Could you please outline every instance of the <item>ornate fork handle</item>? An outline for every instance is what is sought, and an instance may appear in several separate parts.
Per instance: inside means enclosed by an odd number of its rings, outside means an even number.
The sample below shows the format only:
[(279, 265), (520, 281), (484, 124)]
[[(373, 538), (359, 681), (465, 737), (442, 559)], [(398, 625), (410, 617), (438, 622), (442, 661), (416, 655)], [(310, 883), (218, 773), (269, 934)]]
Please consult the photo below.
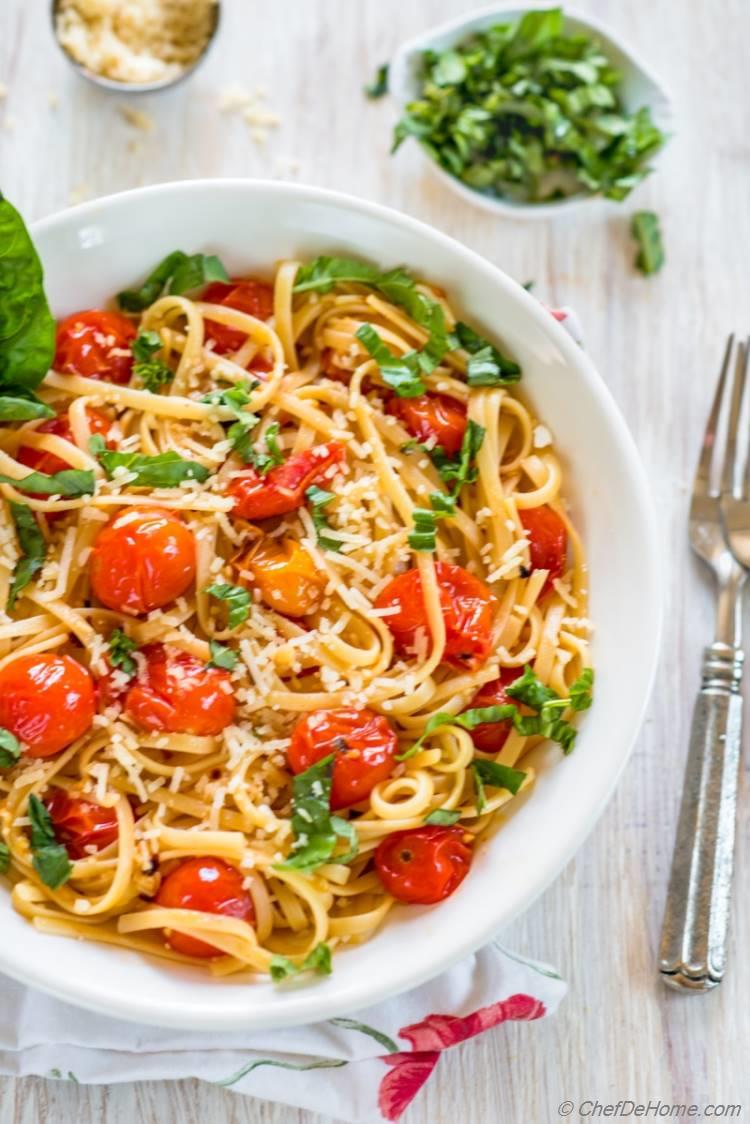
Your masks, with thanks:
[(742, 728), (742, 697), (740, 692), (744, 657), (742, 649), (718, 641), (703, 652), (702, 683), (694, 707), (686, 771), (661, 940), (659, 966), (665, 983), (677, 989), (709, 990), (722, 981), (726, 965), (729, 912), (733, 866), (736, 808)]

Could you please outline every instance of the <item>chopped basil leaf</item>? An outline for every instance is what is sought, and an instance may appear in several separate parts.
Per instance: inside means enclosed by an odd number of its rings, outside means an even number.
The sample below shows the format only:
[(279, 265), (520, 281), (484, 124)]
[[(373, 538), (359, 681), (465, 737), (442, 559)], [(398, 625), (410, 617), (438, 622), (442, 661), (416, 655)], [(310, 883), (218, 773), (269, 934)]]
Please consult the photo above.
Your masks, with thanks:
[(531, 668), (527, 665), (523, 674), (509, 685), (505, 690), (506, 695), (535, 710), (539, 711), (550, 701), (559, 699), (559, 695), (551, 688), (543, 684)]
[(332, 973), (332, 961), (330, 947), (322, 941), (313, 949), (303, 961), (299, 964), (284, 956), (276, 954), (271, 958), (270, 969), (271, 978), (275, 982), (280, 982), (304, 972), (313, 971), (319, 974), (328, 975)]
[(155, 354), (163, 348), (163, 342), (160, 336), (155, 331), (142, 331), (130, 345), (135, 359), (133, 373), (142, 383), (145, 389), (155, 392), (173, 380), (174, 373), (164, 361), (154, 358)]
[(477, 796), (477, 811), (481, 812), (486, 804), (484, 789), (485, 784), (509, 791), (512, 795), (516, 795), (526, 778), (526, 773), (508, 766), (486, 759), (475, 759), (471, 764)]
[(117, 469), (124, 468), (129, 473), (134, 475), (134, 479), (127, 482), (129, 486), (160, 488), (176, 487), (186, 481), (195, 480), (202, 484), (209, 476), (209, 469), (197, 463), (182, 458), (173, 450), (153, 456), (147, 456), (136, 453), (125, 453), (98, 449), (97, 456), (109, 478), (114, 478)]
[(0, 394), (0, 422), (24, 421), (55, 417), (55, 411), (39, 400), (32, 391), (28, 391), (21, 387), (9, 386), (3, 388), (4, 393)]
[(654, 123), (647, 106), (629, 113), (620, 100), (620, 73), (593, 36), (566, 30), (561, 8), (527, 12), (519, 19), (486, 27), (445, 50), (428, 50), (422, 53), (419, 97), (408, 104), (394, 132), (393, 152), (409, 135), (416, 138), (435, 162), (470, 188), (487, 195), (534, 203), (584, 192), (621, 200), (649, 173), (648, 162), (666, 139)]
[(311, 485), (305, 493), (310, 505), (311, 516), (316, 532), (317, 543), (322, 549), (337, 552), (341, 551), (342, 541), (330, 527), (325, 512), (326, 506), (335, 499), (334, 494), (315, 485)]
[(250, 433), (260, 421), (258, 416), (243, 408), (251, 402), (252, 392), (259, 386), (257, 382), (249, 383), (243, 380), (225, 391), (214, 391), (204, 396), (201, 401), (208, 404), (222, 406), (230, 410), (236, 419), (228, 428), (227, 435), (233, 449), (246, 464), (252, 463), (255, 454), (250, 441)]
[(436, 517), (433, 511), (421, 508), (415, 508), (412, 513), (414, 529), (408, 536), (409, 546), (416, 551), (434, 551), (436, 546)]
[(658, 216), (654, 212), (640, 211), (633, 215), (631, 222), (631, 233), (638, 246), (638, 252), (634, 262), (636, 266), (643, 274), (648, 275), (658, 272), (664, 264), (665, 258)]
[(0, 768), (9, 768), (16, 764), (21, 754), (21, 744), (16, 736), (9, 730), (0, 726)]
[(522, 287), (528, 292), (531, 293), (537, 283), (533, 280), (528, 280), (527, 282), (523, 283)]
[(9, 505), (21, 553), (15, 567), (5, 610), (10, 613), (14, 610), (18, 596), (28, 585), (36, 574), (43, 566), (46, 555), (46, 544), (35, 515), (27, 504), (11, 501)]
[(571, 708), (576, 711), (582, 711), (590, 708), (593, 701), (593, 696), (592, 691), (594, 680), (594, 673), (593, 668), (587, 667), (581, 673), (571, 686), (569, 690), (569, 698)]
[(266, 475), (271, 469), (284, 463), (284, 456), (278, 444), (279, 423), (274, 422), (268, 426), (258, 445), (253, 446), (247, 445), (242, 454), (242, 459), (247, 463), (252, 464), (256, 471), (262, 475)]
[(424, 823), (429, 825), (450, 826), (456, 823), (461, 817), (461, 812), (457, 810), (439, 808), (434, 810), (425, 818)]
[(31, 823), (30, 843), (33, 854), (33, 866), (43, 883), (53, 889), (57, 889), (69, 879), (73, 868), (65, 847), (57, 842), (51, 817), (45, 806), (33, 792), (28, 799), (28, 813)]
[(373, 81), (364, 87), (364, 91), (367, 97), (371, 99), (378, 99), (386, 95), (388, 91), (388, 84), (389, 66), (386, 62), (378, 67)]
[(237, 663), (238, 657), (236, 652), (232, 649), (219, 643), (218, 641), (211, 639), (209, 643), (210, 652), (211, 656), (207, 666), (230, 671), (234, 669)]
[(0, 841), (0, 874), (6, 874), (10, 865), (10, 851), (6, 843)]
[(481, 425), (470, 419), (464, 434), (460, 451), (455, 458), (447, 457), (442, 448), (438, 446), (427, 452), (445, 483), (453, 483), (452, 498), (457, 498), (463, 486), (472, 483), (477, 479), (478, 471), (474, 462), (484, 440), (485, 430)]
[(58, 495), (70, 498), (93, 494), (95, 490), (95, 478), (93, 472), (87, 470), (68, 469), (50, 475), (40, 472), (33, 472), (20, 479), (0, 473), (0, 483), (9, 484), (22, 491), (42, 495)]
[(252, 597), (249, 591), (245, 588), (227, 583), (215, 583), (205, 588), (204, 592), (220, 600), (226, 602), (228, 611), (228, 626), (230, 630), (239, 627), (248, 617), (252, 601)]
[[(332, 859), (336, 862), (349, 862), (358, 852), (358, 840), (354, 826), (342, 818), (330, 814), (330, 800), (334, 754), (330, 754), (293, 778), (292, 827), (294, 842), (289, 858), (279, 866), (285, 869), (312, 870)], [(349, 840), (350, 849), (346, 854), (333, 856), (338, 836)]]
[(470, 387), (493, 386), (506, 386), (519, 381), (521, 377), (521, 369), (519, 365), (503, 356), (492, 344), (463, 322), (458, 322), (450, 338), (451, 343), (466, 350), (470, 356), (467, 371), (467, 382)]
[(219, 258), (214, 255), (205, 255), (200, 253), (188, 255), (178, 250), (167, 255), (156, 267), (139, 288), (120, 292), (117, 297), (120, 307), (126, 311), (139, 312), (150, 306), (165, 292), (180, 294), (197, 288), (211, 281), (228, 281), (229, 277)]
[(119, 669), (128, 676), (135, 676), (137, 669), (137, 665), (131, 653), (138, 650), (139, 645), (119, 628), (113, 631), (109, 639), (109, 647), (108, 660), (111, 666)]
[(409, 352), (400, 358), (394, 355), (384, 343), (375, 329), (369, 324), (361, 324), (355, 334), (378, 365), (384, 383), (396, 392), (399, 397), (416, 397), (424, 393), (426, 388), (420, 376), (415, 352)]
[(0, 387), (16, 401), (15, 405), (9, 402), (0, 418), (4, 421), (19, 420), (50, 415), (46, 413), (25, 413), (23, 417), (18, 416), (18, 410), (28, 409), (17, 404), (19, 399), (39, 385), (49, 370), (55, 354), (56, 325), (49, 308), (44, 291), (42, 266), (26, 226), (18, 211), (0, 194), (0, 294)]

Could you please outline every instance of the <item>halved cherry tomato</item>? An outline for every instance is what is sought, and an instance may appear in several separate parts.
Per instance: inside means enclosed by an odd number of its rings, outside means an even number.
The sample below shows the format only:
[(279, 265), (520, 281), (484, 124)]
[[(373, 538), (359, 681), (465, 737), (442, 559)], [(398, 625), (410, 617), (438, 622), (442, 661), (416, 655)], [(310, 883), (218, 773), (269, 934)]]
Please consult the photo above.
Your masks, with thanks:
[(532, 570), (543, 569), (548, 570), (549, 574), (543, 590), (549, 589), (555, 580), (560, 578), (565, 571), (567, 562), (567, 531), (564, 523), (558, 514), (547, 504), (538, 507), (520, 510), (518, 515), (530, 541), (530, 557)]
[[(243, 885), (243, 876), (236, 868), (218, 858), (203, 857), (184, 860), (164, 878), (155, 899), (157, 905), (166, 908), (187, 909), (233, 917), (255, 925), (255, 914), (251, 896)], [(189, 956), (204, 958), (222, 955), (222, 951), (206, 942), (176, 930), (165, 930), (164, 935), (169, 945), (176, 951)]]
[[(48, 474), (53, 474), (70, 468), (70, 464), (55, 454), (31, 446), (21, 445), (18, 451), (17, 458), (19, 462), (32, 470)], [(40, 424), (34, 432), (54, 435), (75, 444), (68, 413), (63, 413)], [(113, 423), (103, 412), (87, 406), (86, 411), (91, 434), (108, 435)]]
[(56, 371), (119, 384), (129, 383), (132, 374), (133, 358), (130, 345), (138, 333), (134, 323), (118, 312), (95, 309), (75, 313), (60, 322), (57, 329), (57, 343), (54, 367)]
[[(513, 704), (514, 700), (506, 694), (506, 688), (518, 678), (521, 673), (518, 668), (502, 668), (498, 678), (484, 684), (474, 696), (468, 709), (476, 709)], [(512, 728), (510, 720), (505, 722), (481, 724), (469, 732), (476, 749), (489, 753), (495, 753), (501, 750)]]
[(104, 849), (118, 838), (118, 823), (116, 811), (112, 808), (108, 808), (86, 798), (73, 796), (63, 789), (58, 788), (44, 801), (52, 820), (57, 840), (64, 845), (71, 859), (80, 859), (87, 855), (87, 848), (93, 847), (98, 851)]
[(37, 654), (20, 655), (0, 669), (0, 725), (15, 735), (24, 745), (24, 752), (27, 757), (42, 758), (54, 755), (83, 735), (92, 724), (96, 708), (94, 683), (87, 669), (70, 656), (41, 651)]
[(303, 503), (306, 489), (319, 480), (324, 473), (334, 465), (342, 463), (345, 458), (344, 445), (338, 442), (330, 442), (288, 457), (284, 463), (271, 469), (266, 475), (261, 475), (253, 468), (232, 479), (227, 491), (236, 500), (231, 514), (250, 520), (267, 518), (288, 513), (300, 507)]
[(397, 745), (396, 735), (386, 718), (367, 709), (338, 708), (311, 712), (300, 719), (294, 728), (287, 754), (289, 766), (295, 774), (303, 772), (317, 762), (334, 753), (330, 809), (341, 809), (358, 803), (367, 798), (375, 786), (389, 776), (393, 768)]
[(234, 559), (233, 564), (242, 577), (251, 576), (250, 580), (258, 589), (265, 604), (283, 615), (294, 617), (302, 617), (311, 613), (319, 606), (327, 581), (326, 574), (318, 569), (310, 555), (301, 545), (291, 538), (278, 539), (264, 538), (244, 554)]
[[(456, 667), (474, 669), (482, 664), (490, 654), (494, 597), (484, 583), (461, 567), (450, 563), (436, 562), (435, 568), (446, 632), (444, 661)], [(422, 629), (428, 631), (427, 615), (423, 599), (421, 576), (416, 567), (394, 578), (381, 592), (375, 600), (375, 608), (398, 608), (396, 613), (383, 618), (394, 637), (396, 648), (403, 653), (414, 652), (417, 630)]]
[(124, 698), (124, 714), (140, 727), (147, 730), (208, 736), (218, 735), (234, 720), (236, 705), (229, 674), (224, 670), (208, 666), (186, 652), (156, 643), (141, 648), (141, 655), (145, 657), (146, 665), (126, 690)]
[(90, 578), (92, 590), (100, 602), (108, 608), (131, 615), (146, 613), (164, 606), (185, 592), (195, 578), (196, 552), (194, 534), (173, 512), (156, 507), (124, 507), (113, 517), (98, 535), (92, 551), (90, 563)]
[(398, 417), (412, 436), (421, 443), (432, 441), (443, 449), (448, 456), (454, 456), (460, 450), (467, 425), (467, 413), (466, 406), (455, 399), (443, 394), (430, 393), (411, 398), (392, 397), (385, 408), (388, 414)]
[[(200, 299), (204, 302), (223, 305), (248, 314), (260, 320), (269, 320), (273, 314), (273, 286), (265, 282), (252, 279), (236, 279), (229, 282), (215, 282), (209, 285), (202, 294)], [(244, 343), (247, 337), (244, 332), (208, 319), (204, 322), (206, 339), (212, 341), (216, 354), (224, 354), (238, 350)]]
[(398, 832), (386, 836), (379, 844), (375, 853), (375, 869), (386, 891), (399, 901), (415, 904), (434, 904), (450, 896), (465, 878), (471, 866), (472, 851), (465, 841), (465, 832), (460, 828), (427, 825), (416, 829)]

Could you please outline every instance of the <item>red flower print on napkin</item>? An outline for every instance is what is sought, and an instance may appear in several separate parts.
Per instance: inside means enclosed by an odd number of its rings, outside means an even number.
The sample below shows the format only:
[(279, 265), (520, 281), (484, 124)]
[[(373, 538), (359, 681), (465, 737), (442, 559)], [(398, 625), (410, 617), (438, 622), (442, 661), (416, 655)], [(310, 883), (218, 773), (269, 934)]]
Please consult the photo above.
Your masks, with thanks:
[(441, 1051), (458, 1044), (507, 1020), (533, 1020), (541, 1017), (547, 1012), (542, 1002), (526, 994), (516, 994), (504, 1000), (484, 1007), (466, 1016), (431, 1014), (421, 1021), (402, 1028), (398, 1035), (411, 1043), (412, 1051), (387, 1055), (382, 1058), (383, 1062), (392, 1068), (381, 1081), (379, 1092), (379, 1107), (384, 1119), (396, 1122), (432, 1073), (439, 1060)]

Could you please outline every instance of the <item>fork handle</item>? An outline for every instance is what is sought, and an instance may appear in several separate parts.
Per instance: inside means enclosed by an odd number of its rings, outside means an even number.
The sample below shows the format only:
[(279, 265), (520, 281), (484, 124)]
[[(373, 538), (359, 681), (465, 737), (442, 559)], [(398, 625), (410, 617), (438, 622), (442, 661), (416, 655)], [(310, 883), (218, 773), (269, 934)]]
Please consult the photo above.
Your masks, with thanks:
[(659, 967), (664, 983), (679, 990), (706, 991), (720, 984), (726, 968), (730, 897), (733, 871), (737, 791), (742, 729), (742, 697), (740, 692), (744, 655), (742, 649), (718, 642), (704, 650), (701, 685), (694, 707), (682, 799), (665, 910), (660, 949)]

